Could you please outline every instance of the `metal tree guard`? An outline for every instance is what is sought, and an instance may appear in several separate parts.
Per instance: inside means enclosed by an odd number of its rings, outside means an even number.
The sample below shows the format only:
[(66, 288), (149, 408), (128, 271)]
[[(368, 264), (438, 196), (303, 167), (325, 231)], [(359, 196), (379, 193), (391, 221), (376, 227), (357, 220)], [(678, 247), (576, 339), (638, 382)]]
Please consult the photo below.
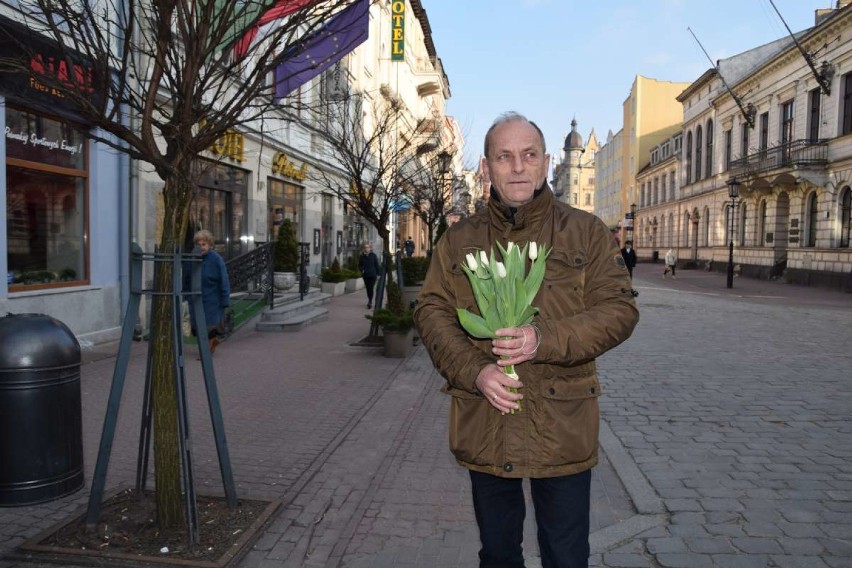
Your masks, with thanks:
[[(201, 257), (197, 255), (182, 255), (179, 248), (174, 254), (144, 253), (134, 242), (130, 271), (130, 297), (125, 315), (99, 450), (85, 522), (90, 527), (96, 525), (99, 515), (121, 399), (140, 302), (143, 294), (151, 296), (170, 296), (172, 301), (174, 370), (178, 409), (179, 442), (185, 515), (190, 543), (195, 545), (199, 541), (196, 495), (193, 475), (183, 349), (184, 343), (181, 327), (181, 307), (184, 297), (188, 297), (198, 330), (207, 329), (201, 297)], [(232, 508), (237, 505), (237, 499), (212, 361), (209, 343), (200, 339), (198, 343), (208, 403), (227, 504)], [(152, 345), (149, 340), (137, 466), (136, 489), (140, 496), (146, 484), (153, 412), (152, 381)], [(142, 288), (142, 261), (154, 262), (155, 275), (163, 263), (172, 263), (172, 292), (162, 292)], [(185, 293), (182, 288), (184, 262), (191, 264), (191, 291)]]

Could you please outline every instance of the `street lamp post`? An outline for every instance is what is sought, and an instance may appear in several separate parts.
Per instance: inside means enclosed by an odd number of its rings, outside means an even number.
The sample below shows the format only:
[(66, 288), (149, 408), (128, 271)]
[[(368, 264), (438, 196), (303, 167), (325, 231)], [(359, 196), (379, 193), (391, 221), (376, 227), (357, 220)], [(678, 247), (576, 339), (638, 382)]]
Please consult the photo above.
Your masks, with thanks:
[(733, 260), (734, 234), (734, 216), (737, 198), (739, 197), (740, 183), (734, 176), (728, 180), (727, 184), (729, 189), (729, 196), (731, 201), (729, 205), (730, 228), (729, 233), (729, 253), (727, 269), (727, 289), (733, 288), (734, 261)]

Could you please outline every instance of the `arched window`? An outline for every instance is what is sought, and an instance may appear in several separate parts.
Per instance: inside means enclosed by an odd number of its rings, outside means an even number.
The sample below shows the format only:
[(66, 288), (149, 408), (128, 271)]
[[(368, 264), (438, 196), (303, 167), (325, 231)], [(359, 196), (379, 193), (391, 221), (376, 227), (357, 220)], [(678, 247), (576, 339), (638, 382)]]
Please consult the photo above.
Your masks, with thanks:
[(806, 211), (807, 223), (807, 236), (805, 244), (806, 247), (816, 247), (817, 225), (817, 213), (818, 205), (816, 192), (812, 192), (807, 199), (807, 207)]
[(695, 151), (695, 181), (697, 182), (702, 179), (702, 127), (698, 126), (696, 130)]
[(740, 223), (738, 229), (738, 238), (739, 246), (746, 246), (746, 228), (747, 210), (747, 206), (744, 202), (740, 204), (740, 213), (739, 217)]
[(662, 175), (661, 188), (661, 201), (664, 202), (668, 199), (666, 198), (667, 184), (667, 174), (663, 173)]
[(712, 120), (708, 120), (706, 128), (706, 160), (705, 177), (710, 177), (712, 174), (713, 152), (713, 143), (714, 139), (713, 122)]
[(852, 238), (852, 188), (847, 186), (844, 191), (841, 200), (841, 209), (840, 216), (841, 224), (840, 247), (846, 248), (850, 248), (850, 238)]
[(702, 215), (703, 219), (702, 246), (709, 246), (710, 228), (710, 221), (709, 208), (705, 207)]
[(667, 237), (666, 230), (666, 221), (665, 216), (661, 216), (660, 220), (660, 224), (659, 241), (658, 246), (661, 247), (666, 246), (666, 235)]
[(762, 200), (759, 206), (758, 221), (758, 232), (756, 241), (759, 246), (765, 246), (766, 242), (765, 239), (766, 238), (765, 233), (766, 227), (767, 205), (766, 200)]
[(687, 132), (686, 151), (686, 161), (685, 165), (686, 173), (686, 185), (690, 184), (692, 180), (692, 132)]

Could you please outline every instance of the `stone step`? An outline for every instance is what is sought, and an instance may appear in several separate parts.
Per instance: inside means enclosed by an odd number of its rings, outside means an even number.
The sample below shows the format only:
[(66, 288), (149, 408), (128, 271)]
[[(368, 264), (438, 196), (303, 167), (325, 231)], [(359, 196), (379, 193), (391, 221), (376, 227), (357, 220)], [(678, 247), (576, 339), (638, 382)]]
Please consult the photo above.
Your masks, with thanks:
[(273, 309), (264, 310), (255, 326), (256, 331), (296, 331), (307, 325), (316, 321), (321, 321), (327, 318), (327, 309), (320, 306), (330, 300), (331, 295), (322, 293), (317, 289), (312, 289), (302, 300), (299, 294), (290, 292), (276, 295)]
[(277, 319), (269, 320), (263, 319), (257, 322), (255, 329), (258, 331), (271, 331), (275, 332), (288, 331), (298, 331), (310, 324), (326, 320), (328, 316), (328, 309), (319, 307), (309, 307), (296, 313), (292, 313), (281, 319)]

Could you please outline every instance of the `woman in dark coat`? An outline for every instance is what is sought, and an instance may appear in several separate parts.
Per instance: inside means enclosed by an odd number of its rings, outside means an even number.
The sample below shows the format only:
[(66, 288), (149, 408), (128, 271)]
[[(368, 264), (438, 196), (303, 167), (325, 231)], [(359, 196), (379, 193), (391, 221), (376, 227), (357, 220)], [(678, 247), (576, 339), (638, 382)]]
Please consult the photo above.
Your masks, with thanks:
[(368, 298), (368, 309), (372, 308), (373, 295), (374, 291), (374, 287), (380, 271), (380, 264), (376, 255), (372, 250), (372, 244), (368, 242), (363, 244), (363, 249), (359, 259), (359, 269), (363, 278)]
[[(226, 267), (223, 258), (213, 249), (214, 241), (212, 234), (206, 230), (199, 230), (194, 237), (194, 241), (199, 249), (202, 256), (201, 271), (201, 295), (207, 329), (207, 336), (210, 343), (210, 350), (213, 354), (219, 341), (218, 337), (225, 310), (230, 304), (230, 286)], [(190, 310), (192, 333), (197, 336), (197, 326), (192, 311)]]

